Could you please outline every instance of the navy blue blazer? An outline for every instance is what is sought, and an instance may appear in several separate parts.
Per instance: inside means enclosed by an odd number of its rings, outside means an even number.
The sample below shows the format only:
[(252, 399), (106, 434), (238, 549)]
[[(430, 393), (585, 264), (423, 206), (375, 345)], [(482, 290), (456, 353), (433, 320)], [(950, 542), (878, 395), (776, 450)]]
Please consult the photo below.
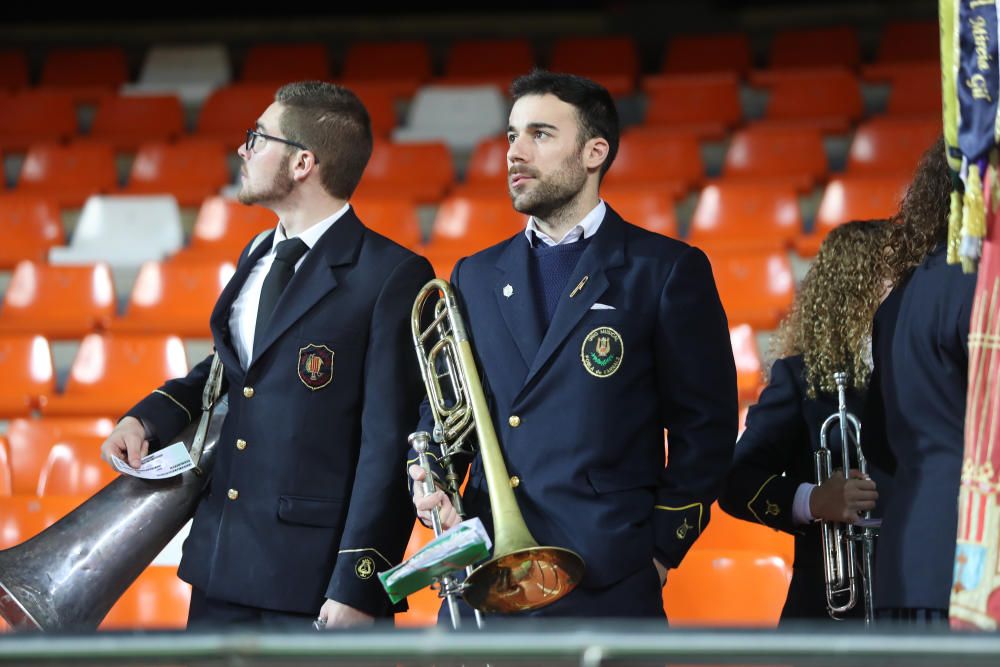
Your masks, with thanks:
[(941, 245), (885, 300), (877, 316), (874, 337), (875, 374), (872, 383), (873, 414), (882, 413), (883, 421), (878, 424), (872, 419), (872, 437), (883, 437), (897, 460), (893, 493), (884, 509), (875, 582), (878, 608), (924, 608), (948, 610), (957, 532), (958, 496), (963, 453), (968, 363), (968, 337), (976, 276), (964, 274), (959, 266), (946, 264), (945, 246)]
[[(230, 406), (219, 441), (211, 482), (196, 512), (191, 533), (184, 546), (179, 575), (212, 598), (273, 610), (315, 614), (327, 597), (375, 615), (389, 615), (393, 610), (375, 575), (400, 561), (411, 532), (414, 516), (406, 479), (397, 462), (406, 455), (406, 438), (418, 415), (423, 388), (412, 350), (409, 316), (416, 293), (434, 275), (427, 261), (370, 230), (350, 210), (325, 233), (305, 257), (278, 303), (248, 368), (242, 369), (229, 333), (230, 308), (255, 264), (271, 247), (273, 234), (267, 236), (248, 257), (245, 249), (210, 318), (214, 344), (224, 366)], [(209, 364), (208, 358), (183, 378), (169, 381), (127, 413), (143, 420), (164, 445), (197, 415)]]
[[(531, 283), (529, 243), (523, 233), (457, 263), (452, 276), (487, 389), (490, 409), (509, 473), (521, 480), (514, 492), (529, 529), (540, 543), (570, 548), (581, 555), (587, 565), (582, 587), (605, 588), (651, 566), (654, 556), (669, 567), (676, 567), (709, 521), (709, 511), (731, 459), (737, 426), (735, 370), (727, 323), (706, 256), (695, 248), (626, 223), (610, 208), (575, 268), (546, 332), (536, 302), (542, 295)], [(473, 459), (464, 499), (467, 514), (480, 517), (492, 532), (488, 493), (479, 457)], [(669, 467), (665, 468), (664, 429), (669, 429)], [(654, 582), (654, 602), (663, 614)], [(426, 414), (421, 427), (431, 427)]]

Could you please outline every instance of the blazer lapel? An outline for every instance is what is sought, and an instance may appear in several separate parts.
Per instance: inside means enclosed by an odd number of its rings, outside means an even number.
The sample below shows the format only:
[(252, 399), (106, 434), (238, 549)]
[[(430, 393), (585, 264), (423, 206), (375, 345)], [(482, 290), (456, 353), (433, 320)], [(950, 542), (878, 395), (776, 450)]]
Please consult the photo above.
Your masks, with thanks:
[(277, 302), (259, 344), (255, 344), (255, 354), (250, 363), (250, 367), (265, 353), (268, 348), (314, 305), (338, 285), (332, 268), (354, 262), (361, 243), (364, 228), (352, 209), (347, 211), (319, 240), (307, 254)]
[(557, 350), (591, 307), (606, 290), (609, 285), (605, 270), (624, 264), (624, 222), (609, 206), (604, 219), (581, 257), (566, 287), (539, 348), (531, 364), (524, 385), (527, 386)]
[(526, 367), (530, 365), (537, 353), (542, 340), (543, 326), (540, 320), (535, 296), (532, 289), (530, 269), (530, 247), (526, 238), (522, 232), (511, 240), (496, 265), (500, 275), (494, 287), (494, 293), (500, 313), (524, 361)]

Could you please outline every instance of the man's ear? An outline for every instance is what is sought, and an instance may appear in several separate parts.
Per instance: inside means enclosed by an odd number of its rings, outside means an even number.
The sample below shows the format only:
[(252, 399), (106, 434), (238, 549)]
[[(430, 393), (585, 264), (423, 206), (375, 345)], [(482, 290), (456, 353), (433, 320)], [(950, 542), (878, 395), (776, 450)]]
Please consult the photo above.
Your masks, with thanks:
[(602, 137), (595, 137), (585, 142), (583, 153), (584, 166), (589, 170), (599, 169), (608, 158), (610, 147), (606, 139)]
[(310, 151), (304, 150), (297, 150), (294, 156), (291, 171), (292, 179), (300, 182), (305, 180), (310, 174), (319, 167), (314, 154)]

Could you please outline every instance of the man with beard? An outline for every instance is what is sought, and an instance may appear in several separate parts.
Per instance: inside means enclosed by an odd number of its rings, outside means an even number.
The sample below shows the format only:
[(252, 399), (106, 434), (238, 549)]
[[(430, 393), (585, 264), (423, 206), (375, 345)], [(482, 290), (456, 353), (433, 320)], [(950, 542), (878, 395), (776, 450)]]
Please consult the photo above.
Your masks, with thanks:
[[(543, 616), (612, 617), (664, 617), (661, 593), (667, 570), (677, 566), (709, 521), (709, 512), (730, 462), (737, 431), (736, 376), (726, 320), (707, 259), (700, 250), (628, 224), (599, 196), (599, 184), (614, 160), (620, 137), (614, 101), (602, 86), (581, 77), (537, 71), (514, 82), (508, 133), (509, 192), (515, 209), (530, 216), (524, 233), (458, 262), (452, 274), (487, 391), (490, 410), (518, 504), (531, 533), (540, 544), (571, 549), (582, 556), (587, 568), (579, 586), (564, 598), (530, 613)], [(489, 499), (480, 456), (474, 456), (464, 498), (467, 515), (480, 517), (492, 532)], [(440, 507), (446, 528), (459, 519), (442, 491), (423, 496), (420, 484), (414, 484), (414, 503), (424, 521), (433, 507)], [(669, 429), (669, 466), (665, 467), (664, 429)], [(411, 479), (423, 480), (422, 468), (410, 465)], [(422, 429), (432, 426), (425, 410)]]
[[(259, 236), (246, 247), (210, 318), (215, 349), (223, 367), (229, 407), (218, 443), (211, 482), (201, 498), (179, 568), (179, 576), (193, 585), (188, 628), (244, 624), (307, 628), (315, 618), (328, 627), (366, 624), (395, 612), (374, 574), (400, 561), (412, 527), (413, 512), (398, 462), (405, 452), (405, 439), (418, 413), (422, 384), (410, 350), (409, 313), (418, 289), (434, 275), (427, 261), (363, 226), (348, 202), (373, 150), (369, 116), (359, 99), (346, 88), (326, 83), (300, 82), (282, 87), (237, 151), (242, 159), (240, 202), (267, 207), (280, 217), (276, 229)], [(102, 456), (125, 459), (135, 468), (146, 452), (168, 443), (198, 415), (211, 357), (182, 378), (170, 380), (131, 409), (102, 446)]]

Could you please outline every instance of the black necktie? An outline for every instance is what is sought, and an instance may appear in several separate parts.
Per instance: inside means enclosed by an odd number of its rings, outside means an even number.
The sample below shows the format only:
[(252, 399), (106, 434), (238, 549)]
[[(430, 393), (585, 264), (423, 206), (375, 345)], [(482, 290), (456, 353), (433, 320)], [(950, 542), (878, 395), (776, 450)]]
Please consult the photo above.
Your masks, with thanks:
[(280, 242), (277, 246), (275, 252), (275, 258), (264, 280), (260, 296), (256, 321), (254, 339), (254, 351), (258, 348), (277, 301), (294, 274), (296, 263), (309, 248), (300, 238), (291, 238)]

